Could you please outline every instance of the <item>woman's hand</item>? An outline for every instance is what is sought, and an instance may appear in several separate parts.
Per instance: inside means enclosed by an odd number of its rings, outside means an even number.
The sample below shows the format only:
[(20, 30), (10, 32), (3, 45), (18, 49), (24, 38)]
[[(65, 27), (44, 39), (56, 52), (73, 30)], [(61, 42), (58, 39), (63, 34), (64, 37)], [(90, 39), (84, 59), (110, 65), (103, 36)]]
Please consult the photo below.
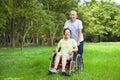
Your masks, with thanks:
[(57, 54), (58, 53), (55, 49), (55, 53)]
[(60, 48), (58, 45), (55, 50), (55, 53), (59, 53), (58, 52)]
[(68, 54), (71, 55), (73, 54), (73, 51), (71, 50), (69, 50)]

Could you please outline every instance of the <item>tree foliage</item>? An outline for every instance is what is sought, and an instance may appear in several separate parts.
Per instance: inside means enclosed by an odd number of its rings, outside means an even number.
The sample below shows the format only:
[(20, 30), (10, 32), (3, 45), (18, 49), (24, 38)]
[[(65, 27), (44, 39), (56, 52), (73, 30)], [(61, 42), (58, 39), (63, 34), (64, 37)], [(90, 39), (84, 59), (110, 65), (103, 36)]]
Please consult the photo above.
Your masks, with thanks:
[(81, 5), (77, 4), (78, 0), (0, 0), (0, 45), (3, 46), (9, 46), (13, 47), (17, 46), (42, 45), (55, 45), (56, 41), (57, 43), (61, 37), (63, 29), (64, 24), (67, 19), (68, 19), (68, 15), (70, 10), (76, 10), (78, 13), (78, 19), (81, 19), (83, 22), (84, 29), (83, 31), (85, 39), (85, 41), (91, 41), (95, 42), (106, 41), (120, 41), (120, 5), (113, 3), (115, 2), (110, 1), (106, 1), (100, 0), (102, 1), (91, 0), (91, 2), (87, 2)]
[[(120, 9), (117, 7), (120, 5), (116, 5), (114, 2), (108, 1), (101, 1), (97, 2), (96, 0), (92, 0), (92, 1), (88, 3), (88, 2), (82, 6), (79, 7), (78, 12), (81, 14), (79, 14), (84, 24), (84, 29), (85, 27), (84, 31), (85, 39), (88, 41), (98, 42), (99, 41), (119, 41), (120, 39), (120, 38), (116, 36), (119, 36), (119, 34), (118, 34), (119, 32), (116, 32), (116, 28), (118, 31), (119, 29), (115, 27), (117, 26), (118, 27), (120, 26), (116, 23), (119, 23), (119, 20), (115, 19), (117, 17), (115, 16), (120, 16), (119, 11), (116, 9)], [(117, 38), (115, 39), (114, 39), (115, 37)], [(81, 16), (82, 14), (82, 18)], [(114, 34), (115, 33), (117, 34)]]

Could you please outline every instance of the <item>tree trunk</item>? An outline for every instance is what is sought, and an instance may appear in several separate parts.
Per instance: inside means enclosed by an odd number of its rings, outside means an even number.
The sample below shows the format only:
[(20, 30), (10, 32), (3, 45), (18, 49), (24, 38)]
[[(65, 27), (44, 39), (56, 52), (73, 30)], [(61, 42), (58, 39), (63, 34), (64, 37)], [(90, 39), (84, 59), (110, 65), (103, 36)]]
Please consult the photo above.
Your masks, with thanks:
[(11, 47), (15, 47), (15, 34), (14, 25), (13, 16), (11, 17), (9, 17), (9, 21), (10, 31), (10, 45)]
[(59, 23), (56, 27), (55, 32), (52, 32), (51, 30), (50, 35), (50, 46), (53, 46), (54, 44), (55, 36), (59, 27)]
[(33, 26), (32, 20), (29, 26), (28, 24), (28, 26), (27, 30), (24, 31), (26, 31), (23, 36), (22, 41), (21, 50), (24, 46), (25, 40), (27, 34), (31, 27), (32, 26)]
[(37, 32), (36, 39), (36, 45), (39, 45), (39, 41), (38, 34)]
[(54, 34), (53, 36), (51, 32), (50, 35), (50, 46), (53, 46), (54, 44)]
[(31, 27), (28, 27), (28, 28), (24, 34), (23, 37), (22, 41), (22, 45), (21, 48), (25, 47), (24, 46), (26, 36)]

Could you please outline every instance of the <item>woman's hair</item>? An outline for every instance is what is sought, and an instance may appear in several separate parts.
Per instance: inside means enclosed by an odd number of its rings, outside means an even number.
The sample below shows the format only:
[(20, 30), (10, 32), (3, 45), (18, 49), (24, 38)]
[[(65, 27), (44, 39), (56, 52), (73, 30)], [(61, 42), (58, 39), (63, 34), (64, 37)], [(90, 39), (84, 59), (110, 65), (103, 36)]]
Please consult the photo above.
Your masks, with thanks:
[(71, 34), (71, 30), (69, 28), (65, 28), (63, 34), (65, 34), (65, 31), (68, 30), (70, 31), (70, 35)]

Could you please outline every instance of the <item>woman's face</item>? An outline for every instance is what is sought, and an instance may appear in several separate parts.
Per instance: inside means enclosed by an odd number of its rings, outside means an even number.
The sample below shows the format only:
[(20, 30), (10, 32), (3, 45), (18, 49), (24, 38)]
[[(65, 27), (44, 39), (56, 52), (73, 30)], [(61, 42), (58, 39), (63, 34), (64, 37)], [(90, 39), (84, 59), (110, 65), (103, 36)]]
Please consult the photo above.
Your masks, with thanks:
[(69, 30), (65, 30), (65, 34), (64, 32), (65, 38), (70, 38), (70, 31)]
[(75, 21), (77, 17), (78, 16), (74, 13), (72, 11), (69, 15), (69, 16), (71, 20), (71, 21)]

